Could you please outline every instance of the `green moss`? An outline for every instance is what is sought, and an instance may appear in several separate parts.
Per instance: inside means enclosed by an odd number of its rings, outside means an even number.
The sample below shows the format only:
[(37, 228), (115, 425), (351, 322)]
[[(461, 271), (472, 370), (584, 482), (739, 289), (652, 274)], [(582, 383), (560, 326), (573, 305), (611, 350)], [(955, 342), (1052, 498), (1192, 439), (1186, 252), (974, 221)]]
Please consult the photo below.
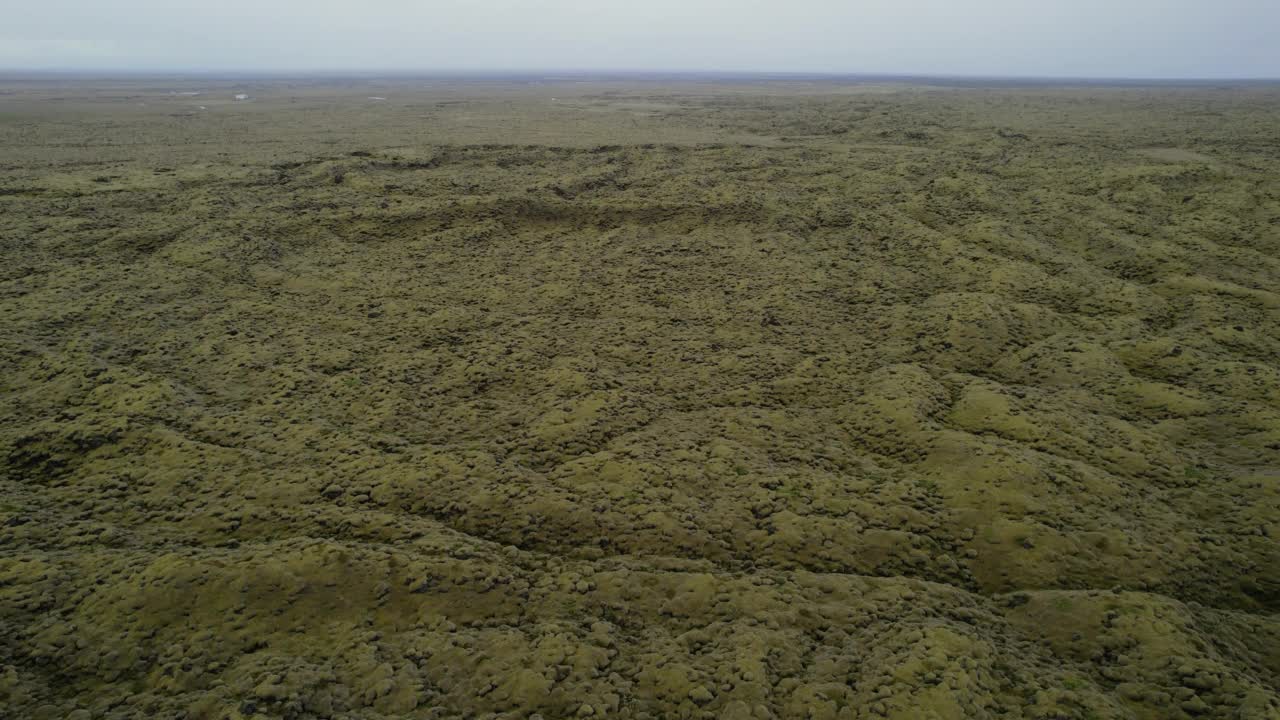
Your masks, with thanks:
[(935, 88), (844, 83), (473, 82), (409, 79), (347, 84), (261, 81), (254, 104), (228, 101), (231, 82), (205, 78), (207, 112), (145, 80), (0, 86), (0, 248), (0, 459), (0, 705), (16, 717), (357, 717), (1154, 718), (1192, 711), (1211, 717), (1270, 717), (1277, 706), (1279, 484), (1280, 362), (1275, 191), (1276, 88)]

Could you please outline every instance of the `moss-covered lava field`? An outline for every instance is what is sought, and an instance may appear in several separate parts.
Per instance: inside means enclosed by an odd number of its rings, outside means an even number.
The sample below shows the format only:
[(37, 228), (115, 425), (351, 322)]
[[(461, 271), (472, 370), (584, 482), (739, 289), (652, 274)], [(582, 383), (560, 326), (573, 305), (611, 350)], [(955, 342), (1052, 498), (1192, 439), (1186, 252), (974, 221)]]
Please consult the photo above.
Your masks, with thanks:
[(48, 719), (544, 718), (1259, 720), (1280, 718), (1280, 86), (997, 86), (621, 78), (320, 80), (133, 79), (109, 82), (50, 77), (0, 80), (0, 718)]

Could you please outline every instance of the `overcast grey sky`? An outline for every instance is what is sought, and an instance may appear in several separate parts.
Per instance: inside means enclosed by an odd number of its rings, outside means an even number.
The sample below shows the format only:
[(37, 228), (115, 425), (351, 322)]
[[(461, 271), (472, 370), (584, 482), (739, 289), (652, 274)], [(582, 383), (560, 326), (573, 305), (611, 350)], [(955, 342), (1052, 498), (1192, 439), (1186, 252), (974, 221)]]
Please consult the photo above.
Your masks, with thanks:
[(687, 70), (833, 72), (1120, 77), (1280, 77), (1280, 0), (202, 0), (0, 0), (0, 68), (21, 69), (302, 71), (313, 70)]

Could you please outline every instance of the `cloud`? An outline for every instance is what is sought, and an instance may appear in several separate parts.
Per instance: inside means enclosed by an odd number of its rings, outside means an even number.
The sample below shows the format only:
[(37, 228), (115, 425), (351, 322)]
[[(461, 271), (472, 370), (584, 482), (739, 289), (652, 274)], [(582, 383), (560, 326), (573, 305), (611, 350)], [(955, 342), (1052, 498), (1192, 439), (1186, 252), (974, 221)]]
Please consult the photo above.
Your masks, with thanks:
[(1280, 45), (1267, 32), (1280, 26), (1280, 3), (1251, 0), (1074, 0), (971, 0), (963, 3), (952, 0), (651, 0), (644, 2), (557, 0), (366, 0), (361, 3), (331, 0), (225, 0), (214, 3), (52, 0), (10, 13), (0, 31), (0, 63), (8, 67), (152, 70), (505, 70), (581, 69), (797, 71), (1149, 77), (1280, 76)]

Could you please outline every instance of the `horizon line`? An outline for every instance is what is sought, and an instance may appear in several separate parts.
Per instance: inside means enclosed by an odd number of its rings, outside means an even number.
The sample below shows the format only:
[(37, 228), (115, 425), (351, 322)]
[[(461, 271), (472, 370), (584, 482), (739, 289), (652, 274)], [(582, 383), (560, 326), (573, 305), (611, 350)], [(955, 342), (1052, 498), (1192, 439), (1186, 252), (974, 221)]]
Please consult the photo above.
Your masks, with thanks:
[(810, 78), (845, 79), (985, 81), (1098, 82), (1162, 83), (1280, 83), (1280, 76), (1231, 76), (1225, 75), (1179, 76), (964, 73), (875, 71), (678, 69), (628, 69), (624, 68), (578, 69), (558, 68), (511, 69), (496, 68), (376, 69), (301, 69), (267, 68), (260, 69), (194, 68), (177, 68), (169, 69), (52, 67), (46, 68), (0, 68), (0, 77), (42, 76), (59, 75), (101, 80), (134, 77), (209, 77), (275, 79), (339, 77), (388, 78), (513, 77), (556, 79), (556, 75), (577, 77), (638, 76), (692, 77), (703, 76), (794, 79)]

